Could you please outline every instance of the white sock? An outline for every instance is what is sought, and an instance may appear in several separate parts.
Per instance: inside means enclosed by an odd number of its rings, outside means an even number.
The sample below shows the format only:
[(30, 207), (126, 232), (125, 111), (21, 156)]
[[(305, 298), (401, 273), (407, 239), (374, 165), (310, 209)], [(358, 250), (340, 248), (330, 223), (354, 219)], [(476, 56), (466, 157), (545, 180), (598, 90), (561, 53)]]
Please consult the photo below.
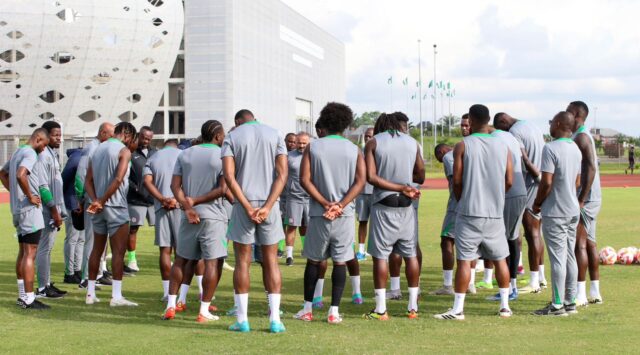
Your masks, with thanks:
[(178, 300), (178, 302), (185, 304), (186, 304), (187, 294), (190, 287), (190, 285), (186, 284), (181, 284), (180, 289)]
[(33, 292), (28, 292), (30, 293), (25, 293), (25, 300), (26, 304), (32, 304), (34, 302), (35, 298), (35, 293)]
[(400, 277), (391, 277), (390, 280), (390, 289), (391, 291), (395, 291), (400, 290)]
[(522, 252), (520, 252), (519, 263), (519, 265), (517, 266), (521, 267), (523, 266), (522, 257)]
[(203, 291), (202, 283), (203, 277), (203, 275), (196, 275), (196, 277), (198, 285), (199, 291), (199, 295), (202, 295)]
[(359, 294), (361, 294), (360, 283), (360, 275), (356, 275), (358, 276), (350, 276), (351, 283), (352, 287), (352, 295)]
[(275, 322), (280, 322), (280, 312), (281, 294), (278, 294), (272, 293), (268, 295), (270, 310), (270, 321)]
[(167, 308), (174, 308), (176, 307), (176, 303), (177, 295), (168, 295)]
[(500, 299), (500, 308), (503, 309), (510, 309), (509, 306), (509, 297), (510, 289), (508, 288), (501, 288), (499, 289)]
[(483, 259), (478, 259), (476, 263), (476, 269), (483, 269), (484, 267), (484, 263)]
[(590, 294), (591, 298), (601, 298), (599, 288), (599, 280), (591, 280), (590, 283)]
[(484, 276), (483, 281), (488, 284), (490, 284), (492, 283), (493, 275), (493, 271), (495, 270), (486, 268), (484, 270)]
[(577, 284), (577, 295), (576, 299), (581, 301), (585, 301), (587, 299), (586, 292), (586, 281), (578, 281)]
[(26, 295), (24, 285), (24, 280), (22, 279), (18, 279), (17, 282), (18, 290), (18, 294), (20, 299), (24, 300), (26, 299)]
[(100, 273), (103, 274), (107, 269), (107, 265), (106, 260), (102, 260), (100, 266)]
[(363, 243), (359, 243), (359, 253), (364, 254), (365, 252), (365, 244)]
[(407, 310), (409, 311), (413, 310), (418, 311), (418, 302), (417, 300), (419, 291), (419, 287), (410, 287), (408, 288), (409, 296), (409, 301)]
[(539, 287), (539, 272), (537, 271), (530, 271), (530, 286), (537, 288)]
[(374, 289), (376, 304), (375, 312), (380, 313), (385, 313), (386, 311), (386, 289), (382, 288), (384, 289)]
[(289, 258), (293, 258), (293, 251), (294, 247), (292, 246), (286, 246), (286, 257)]
[(340, 316), (339, 315), (339, 307), (335, 306), (330, 306), (328, 313), (328, 315)]
[[(453, 278), (453, 270), (443, 270), (443, 284), (445, 287), (449, 287), (452, 286)], [(473, 275), (473, 270), (472, 273)]]
[(539, 265), (539, 280), (542, 281), (546, 281), (544, 269), (544, 265)]
[(511, 280), (510, 278), (510, 286), (511, 290), (517, 290), (517, 280), (516, 278), (512, 278)]
[(452, 311), (454, 314), (458, 314), (463, 312), (464, 306), (464, 302), (466, 294), (464, 293), (455, 293), (454, 298), (454, 303)]
[(324, 279), (318, 279), (316, 284), (313, 297), (316, 298), (322, 298), (323, 293)]
[(162, 280), (163, 294), (164, 298), (165, 297), (168, 295), (169, 287), (169, 280)]
[(203, 315), (205, 315), (210, 314), (209, 309), (210, 303), (212, 302), (207, 302), (201, 301), (200, 305), (200, 309), (199, 313)]
[(87, 296), (96, 297), (95, 288), (96, 281), (94, 280), (88, 280), (87, 287)]
[(313, 304), (314, 303), (305, 301), (304, 304), (303, 309), (304, 313), (312, 313), (313, 308), (312, 306)]
[(470, 281), (469, 285), (475, 285), (476, 275), (476, 270), (475, 268), (471, 268), (470, 271)]
[(38, 292), (43, 292), (46, 286), (44, 287), (38, 287)]
[(248, 320), (247, 316), (248, 302), (248, 293), (243, 293), (245, 294), (238, 294), (237, 297), (237, 322), (240, 323), (244, 322)]
[(112, 299), (117, 300), (121, 299), (123, 298), (122, 293), (122, 280), (113, 280), (112, 283)]

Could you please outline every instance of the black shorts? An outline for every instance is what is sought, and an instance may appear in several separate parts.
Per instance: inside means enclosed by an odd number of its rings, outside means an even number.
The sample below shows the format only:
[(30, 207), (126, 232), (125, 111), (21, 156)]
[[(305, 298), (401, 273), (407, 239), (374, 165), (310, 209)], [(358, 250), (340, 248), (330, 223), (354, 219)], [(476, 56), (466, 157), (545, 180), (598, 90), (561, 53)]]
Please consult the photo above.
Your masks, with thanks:
[(19, 243), (30, 244), (35, 245), (39, 244), (39, 240), (41, 236), (42, 232), (42, 229), (35, 232), (29, 234), (19, 235), (18, 238)]

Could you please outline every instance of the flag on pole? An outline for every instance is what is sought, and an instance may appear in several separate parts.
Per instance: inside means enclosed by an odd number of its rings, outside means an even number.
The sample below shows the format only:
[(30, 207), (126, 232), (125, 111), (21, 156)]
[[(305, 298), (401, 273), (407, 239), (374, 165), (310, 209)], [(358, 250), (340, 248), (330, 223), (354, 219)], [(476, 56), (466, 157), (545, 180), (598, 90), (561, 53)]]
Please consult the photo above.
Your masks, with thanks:
[(414, 93), (411, 97), (412, 100), (416, 98), (416, 94)]
[(393, 80), (393, 79), (391, 75), (388, 79), (387, 83), (390, 85), (392, 84)]
[(416, 87), (420, 87), (421, 86), (421, 82), (419, 81), (416, 82)]
[(429, 83), (428, 88), (432, 88), (434, 83), (432, 79)]
[(408, 78), (405, 78), (402, 82), (402, 84), (406, 86), (408, 83)]
[(443, 89), (444, 88), (444, 84), (443, 81), (440, 81), (439, 85), (440, 83), (440, 88)]
[(447, 89), (450, 90), (451, 88), (451, 84), (449, 81), (447, 84)]

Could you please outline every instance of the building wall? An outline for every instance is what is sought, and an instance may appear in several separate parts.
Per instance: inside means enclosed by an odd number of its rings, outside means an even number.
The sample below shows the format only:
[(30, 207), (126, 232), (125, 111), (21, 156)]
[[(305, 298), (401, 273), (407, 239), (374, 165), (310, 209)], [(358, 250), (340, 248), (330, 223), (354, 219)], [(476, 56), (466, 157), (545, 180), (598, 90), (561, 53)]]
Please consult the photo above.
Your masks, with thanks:
[(139, 127), (151, 122), (175, 60), (183, 33), (184, 20), (182, 0), (111, 0), (107, 1), (89, 0), (50, 1), (46, 0), (1, 0), (0, 6), (0, 94), (0, 136), (25, 136), (48, 119), (54, 119), (62, 123), (65, 136), (94, 136), (99, 124), (105, 121), (117, 122), (130, 121)]
[[(312, 131), (313, 121), (328, 101), (345, 101), (345, 68), (344, 45), (314, 24), (278, 0), (191, 0), (186, 3), (185, 51), (186, 55), (186, 137), (198, 136), (201, 124), (208, 119), (218, 119), (228, 128), (233, 126), (233, 116), (237, 110), (247, 108), (254, 112), (258, 119), (278, 129), (283, 133), (303, 129)], [(309, 106), (307, 117), (309, 123), (297, 122), (297, 118), (305, 109)]]

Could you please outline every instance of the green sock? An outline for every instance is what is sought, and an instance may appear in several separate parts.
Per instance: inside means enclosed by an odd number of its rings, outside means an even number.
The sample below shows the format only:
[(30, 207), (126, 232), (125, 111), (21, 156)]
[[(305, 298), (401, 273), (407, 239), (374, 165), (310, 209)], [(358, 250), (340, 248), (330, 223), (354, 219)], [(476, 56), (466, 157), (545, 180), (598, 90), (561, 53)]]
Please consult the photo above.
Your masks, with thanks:
[(128, 261), (131, 262), (137, 262), (136, 258), (135, 251), (129, 251), (128, 254)]
[(285, 247), (285, 240), (280, 240), (278, 244), (278, 250), (280, 251), (284, 251)]
[(305, 240), (305, 236), (300, 236), (301, 244), (303, 250), (304, 248)]

